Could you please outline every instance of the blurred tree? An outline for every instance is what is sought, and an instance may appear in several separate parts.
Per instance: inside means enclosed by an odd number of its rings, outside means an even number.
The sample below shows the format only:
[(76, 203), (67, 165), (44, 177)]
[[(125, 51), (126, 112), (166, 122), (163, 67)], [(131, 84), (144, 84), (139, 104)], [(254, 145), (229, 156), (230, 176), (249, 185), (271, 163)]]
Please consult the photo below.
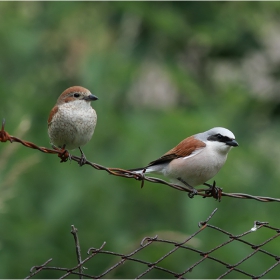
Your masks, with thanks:
[[(94, 105), (98, 115), (98, 123), (93, 139), (83, 148), (89, 160), (108, 166), (131, 168), (143, 165), (160, 156), (187, 136), (217, 126), (227, 127), (235, 133), (241, 147), (231, 152), (227, 163), (215, 179), (226, 192), (243, 192), (258, 195), (277, 197), (278, 192), (280, 153), (278, 148), (280, 107), (279, 83), (280, 63), (279, 19), (280, 3), (256, 2), (71, 2), (0, 2), (0, 114), (7, 120), (6, 130), (17, 137), (23, 120), (31, 125), (24, 130), (24, 138), (43, 146), (49, 146), (46, 124), (49, 112), (61, 92), (71, 85), (81, 85), (89, 89), (100, 98)], [(191, 200), (184, 194), (160, 185), (146, 184), (141, 190), (138, 182), (114, 177), (87, 167), (80, 168), (74, 163), (59, 164), (57, 158), (26, 149), (15, 144), (0, 144), (0, 173), (2, 183), (0, 187), (0, 277), (5, 278), (20, 278), (28, 274), (29, 268), (53, 257), (56, 264), (70, 267), (76, 258), (69, 230), (73, 223), (79, 230), (83, 253), (89, 246), (100, 246), (105, 239), (110, 250), (123, 251), (152, 232), (170, 231), (187, 234), (217, 206), (219, 210), (215, 218), (217, 225), (238, 233), (252, 227), (253, 220), (264, 220), (279, 226), (278, 205), (253, 201), (225, 199), (219, 204), (213, 200), (195, 198)], [(209, 266), (205, 271), (205, 277), (212, 278), (216, 271)], [(192, 278), (202, 277), (199, 271), (193, 271)], [(51, 278), (51, 274), (46, 270), (40, 277)], [(100, 269), (106, 267), (107, 263), (99, 262)], [(231, 254), (236, 254), (239, 248), (232, 248)], [(278, 277), (273, 271), (267, 276)], [(259, 262), (260, 266), (266, 267), (266, 262)]]

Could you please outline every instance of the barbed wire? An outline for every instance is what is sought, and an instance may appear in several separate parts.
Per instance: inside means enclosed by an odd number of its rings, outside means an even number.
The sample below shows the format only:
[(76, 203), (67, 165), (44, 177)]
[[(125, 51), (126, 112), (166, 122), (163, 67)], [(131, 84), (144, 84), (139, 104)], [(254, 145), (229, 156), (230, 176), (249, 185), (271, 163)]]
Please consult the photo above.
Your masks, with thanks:
[[(255, 221), (253, 228), (238, 235), (234, 235), (227, 231), (216, 226), (211, 225), (209, 222), (218, 209), (215, 209), (206, 220), (197, 224), (200, 228), (181, 242), (177, 242), (159, 238), (158, 235), (151, 237), (146, 237), (140, 242), (140, 246), (128, 254), (125, 254), (104, 250), (106, 243), (105, 241), (99, 248), (89, 248), (87, 252), (88, 257), (82, 260), (77, 229), (72, 225), (71, 232), (74, 236), (78, 265), (71, 268), (48, 266), (53, 259), (51, 258), (41, 265), (37, 266), (33, 266), (30, 270), (30, 274), (24, 279), (30, 279), (37, 275), (43, 270), (59, 271), (64, 274), (59, 277), (63, 279), (71, 275), (77, 275), (81, 278), (83, 277), (97, 279), (108, 277), (109, 273), (116, 273), (124, 263), (135, 263), (144, 268), (140, 274), (136, 275), (129, 275), (129, 278), (142, 278), (152, 271), (159, 271), (164, 274), (164, 279), (171, 276), (180, 279), (184, 279), (188, 274), (192, 272), (195, 267), (200, 267), (199, 271), (203, 271), (202, 266), (207, 259), (212, 262), (221, 264), (224, 271), (219, 275), (215, 277), (219, 279), (223, 278), (233, 272), (239, 273), (242, 278), (245, 276), (255, 279), (260, 279), (276, 268), (280, 263), (280, 255), (273, 254), (262, 248), (270, 242), (278, 238), (280, 234), (280, 228), (270, 227), (267, 222), (263, 222)], [(230, 238), (207, 251), (199, 250), (188, 244), (193, 238), (208, 229), (214, 230), (229, 237)], [(191, 265), (180, 272), (178, 272), (166, 267), (166, 262), (161, 262), (167, 259), (178, 250), (195, 254), (200, 257), (197, 261), (193, 261)], [(233, 242), (238, 242), (249, 249), (249, 253), (239, 261), (233, 264), (225, 261), (223, 256), (218, 257), (216, 252), (222, 248)], [(83, 266), (93, 258), (101, 255), (114, 256), (119, 258), (114, 264), (97, 275), (87, 274), (83, 272)], [(245, 270), (244, 266), (240, 268), (243, 263), (258, 253), (262, 253), (271, 258), (273, 264), (257, 276)], [(135, 256), (138, 253), (145, 250), (154, 244), (162, 245), (167, 244), (171, 245), (172, 249), (160, 257), (155, 261), (149, 262)], [(272, 234), (268, 239), (260, 244), (254, 244), (244, 239), (244, 237), (250, 235), (251, 233), (261, 229), (262, 227), (271, 230)], [(191, 260), (194, 258), (187, 258), (186, 259)], [(127, 272), (131, 272), (128, 268)], [(214, 257), (214, 252), (216, 253)]]
[[(205, 183), (204, 185), (208, 188), (203, 188), (197, 189), (197, 192), (195, 192), (191, 189), (179, 185), (173, 184), (161, 179), (152, 177), (145, 176), (145, 173), (137, 174), (132, 171), (127, 170), (119, 168), (110, 168), (85, 160), (84, 165), (88, 165), (92, 167), (97, 170), (102, 170), (112, 175), (127, 178), (133, 178), (136, 180), (141, 181), (141, 189), (144, 185), (145, 181), (151, 182), (152, 183), (163, 184), (180, 191), (187, 192), (189, 197), (192, 198), (197, 195), (197, 196), (201, 196), (204, 198), (208, 197), (212, 197), (217, 200), (221, 202), (221, 197), (228, 197), (242, 199), (252, 199), (263, 202), (280, 202), (280, 198), (275, 198), (259, 196), (255, 196), (247, 194), (241, 193), (226, 193), (222, 191), (222, 188), (217, 187), (215, 181), (212, 185)], [(80, 163), (82, 158), (72, 155), (70, 156), (69, 152), (64, 149), (57, 149), (59, 148), (50, 149), (45, 147), (41, 147), (31, 142), (23, 140), (14, 136), (12, 136), (7, 132), (5, 130), (5, 118), (2, 122), (2, 127), (0, 131), (0, 142), (5, 142), (9, 141), (11, 143), (15, 142), (19, 143), (28, 148), (35, 149), (48, 154), (57, 154), (60, 159), (60, 162), (66, 162), (69, 158), (73, 161)]]

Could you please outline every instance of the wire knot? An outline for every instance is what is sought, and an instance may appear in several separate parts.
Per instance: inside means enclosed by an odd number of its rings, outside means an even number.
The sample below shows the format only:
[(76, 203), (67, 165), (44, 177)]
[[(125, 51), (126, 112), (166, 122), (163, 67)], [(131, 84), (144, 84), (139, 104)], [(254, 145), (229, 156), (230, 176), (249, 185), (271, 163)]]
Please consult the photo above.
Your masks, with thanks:
[(67, 152), (69, 151), (65, 149), (65, 144), (62, 148), (58, 148), (54, 146), (53, 145), (54, 150), (58, 151), (58, 156), (61, 160), (60, 163), (65, 162), (69, 159), (71, 160), (71, 156), (69, 152)]
[(12, 140), (9, 134), (7, 134), (9, 133), (5, 131), (5, 119), (3, 119), (2, 122), (2, 127), (0, 133), (0, 141), (3, 142), (10, 141), (12, 144)]
[(216, 187), (216, 182), (214, 181), (212, 185), (206, 183), (203, 185), (206, 185), (210, 188), (204, 192), (206, 193), (204, 194), (209, 195), (210, 195), (214, 198), (220, 202), (221, 201), (222, 193), (222, 188), (221, 188), (217, 186)]
[(61, 149), (60, 154), (59, 152), (58, 157), (62, 160), (59, 162), (63, 163), (61, 162), (66, 162), (70, 157), (70, 156), (69, 152), (65, 149)]

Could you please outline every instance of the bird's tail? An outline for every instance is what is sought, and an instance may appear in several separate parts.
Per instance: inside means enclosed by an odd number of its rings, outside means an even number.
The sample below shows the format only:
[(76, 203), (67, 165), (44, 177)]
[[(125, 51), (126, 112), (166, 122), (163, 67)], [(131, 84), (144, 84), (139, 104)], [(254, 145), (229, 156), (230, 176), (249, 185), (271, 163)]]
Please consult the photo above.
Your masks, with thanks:
[(128, 171), (134, 172), (134, 173), (138, 174), (145, 173), (149, 173), (148, 168), (147, 167), (143, 168), (144, 167), (140, 168), (130, 169)]

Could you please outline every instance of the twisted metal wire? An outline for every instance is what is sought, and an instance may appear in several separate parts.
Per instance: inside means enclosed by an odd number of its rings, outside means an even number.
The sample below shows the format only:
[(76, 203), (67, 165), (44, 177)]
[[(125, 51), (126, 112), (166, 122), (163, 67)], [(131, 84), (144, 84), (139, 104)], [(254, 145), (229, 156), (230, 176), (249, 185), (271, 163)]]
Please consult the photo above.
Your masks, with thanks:
[[(151, 182), (152, 183), (163, 184), (180, 191), (187, 192), (189, 197), (192, 198), (197, 195), (204, 198), (208, 197), (212, 197), (220, 202), (222, 196), (227, 197), (242, 199), (252, 199), (263, 202), (280, 202), (279, 198), (264, 197), (260, 196), (255, 196), (247, 194), (241, 193), (227, 193), (223, 192), (221, 188), (217, 187), (214, 180), (213, 186), (207, 183), (203, 184), (208, 188), (203, 188), (197, 189), (197, 192), (195, 192), (191, 189), (178, 185), (169, 183), (164, 180), (157, 178), (145, 176), (145, 173), (137, 174), (132, 171), (127, 170), (119, 168), (110, 168), (102, 166), (102, 165), (85, 160), (84, 164), (92, 167), (97, 170), (102, 170), (112, 175), (127, 178), (133, 178), (136, 180), (141, 181), (141, 189), (144, 185), (145, 181)], [(60, 162), (66, 162), (70, 158), (74, 161), (80, 163), (82, 158), (69, 154), (68, 150), (55, 148), (56, 149), (50, 149), (45, 147), (41, 147), (31, 142), (23, 140), (11, 135), (5, 131), (5, 118), (2, 122), (2, 127), (0, 131), (0, 142), (5, 142), (9, 141), (11, 143), (15, 142), (19, 143), (28, 148), (36, 149), (44, 153), (51, 154), (57, 154), (60, 159)]]

